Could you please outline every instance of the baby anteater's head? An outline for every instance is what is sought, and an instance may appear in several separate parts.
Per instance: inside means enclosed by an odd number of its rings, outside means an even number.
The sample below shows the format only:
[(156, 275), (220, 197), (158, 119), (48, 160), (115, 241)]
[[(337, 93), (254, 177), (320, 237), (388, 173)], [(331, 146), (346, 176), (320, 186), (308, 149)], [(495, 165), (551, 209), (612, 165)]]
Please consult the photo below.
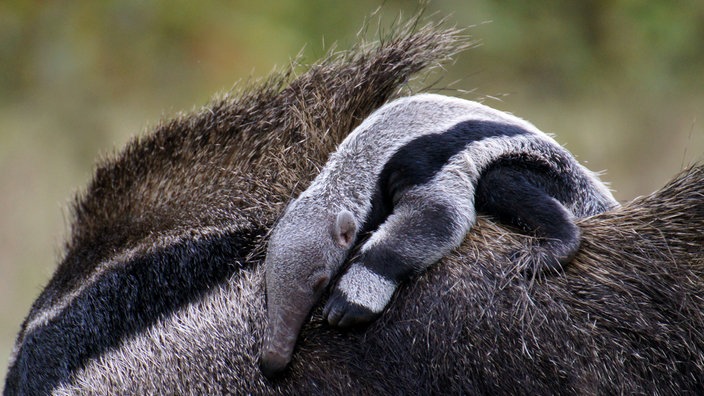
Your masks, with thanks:
[(355, 240), (357, 229), (357, 224), (351, 212), (347, 210), (324, 205), (318, 200), (305, 194), (291, 203), (273, 230), (269, 242), (265, 261), (268, 321), (260, 362), (263, 373), (270, 377), (282, 371), (289, 363), (301, 326), (327, 286), (331, 278), (338, 272)]

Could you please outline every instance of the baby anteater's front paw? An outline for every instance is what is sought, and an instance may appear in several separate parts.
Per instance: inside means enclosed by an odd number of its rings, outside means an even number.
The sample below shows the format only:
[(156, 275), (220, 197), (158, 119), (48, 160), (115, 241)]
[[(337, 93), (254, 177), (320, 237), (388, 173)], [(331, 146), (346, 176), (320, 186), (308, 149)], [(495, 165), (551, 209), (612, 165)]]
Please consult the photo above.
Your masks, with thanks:
[(325, 307), (323, 314), (326, 317), (329, 324), (335, 326), (344, 327), (371, 322), (379, 316), (380, 312), (373, 312), (369, 309), (352, 302), (348, 301), (344, 294), (336, 288), (333, 292)]
[(396, 289), (396, 283), (370, 270), (361, 264), (355, 262), (342, 277), (334, 289), (324, 311), (324, 315), (330, 324), (342, 327), (369, 322), (377, 318), (385, 308)]

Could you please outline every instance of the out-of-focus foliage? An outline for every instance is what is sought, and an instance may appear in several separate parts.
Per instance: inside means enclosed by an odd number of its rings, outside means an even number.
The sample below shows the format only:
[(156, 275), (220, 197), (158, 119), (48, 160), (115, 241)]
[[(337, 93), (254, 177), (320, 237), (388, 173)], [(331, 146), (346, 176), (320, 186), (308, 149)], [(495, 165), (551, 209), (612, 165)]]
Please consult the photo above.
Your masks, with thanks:
[(665, 1), (611, 1), (607, 0), (583, 2), (543, 1), (538, 8), (534, 3), (515, 0), (491, 2), (490, 13), (503, 16), (503, 20), (492, 27), (492, 45), (486, 49), (496, 58), (503, 57), (510, 65), (512, 78), (523, 80), (527, 77), (533, 80), (531, 87), (535, 93), (543, 92), (553, 95), (571, 95), (598, 94), (598, 88), (608, 85), (618, 89), (622, 86), (641, 86), (644, 90), (661, 89), (696, 89), (690, 82), (703, 82), (704, 49), (700, 41), (704, 36), (704, 3), (693, 1), (675, 4)]
[[(73, 193), (88, 181), (98, 153), (110, 152), (163, 117), (204, 104), (213, 93), (231, 88), (235, 82), (266, 75), (276, 66), (285, 66), (303, 49), (303, 63), (320, 58), (334, 43), (345, 48), (357, 41), (356, 35), (365, 17), (382, 5), (381, 1), (332, 2), (320, 0), (236, 1), (164, 1), (112, 0), (38, 1), (14, 0), (0, 2), (0, 261), (0, 359), (5, 360), (23, 315), (58, 261), (66, 228), (66, 206)], [(450, 88), (445, 93), (483, 99), (490, 105), (527, 118), (556, 137), (594, 170), (609, 169), (604, 179), (612, 182), (618, 198), (625, 200), (656, 189), (688, 162), (704, 159), (704, 2), (696, 0), (671, 1), (599, 0), (586, 2), (499, 0), (438, 0), (429, 5), (426, 15), (436, 12), (435, 19), (450, 15), (448, 23), (471, 28), (467, 31), (483, 45), (460, 56), (437, 86)], [(365, 33), (368, 38), (380, 37), (401, 11), (408, 17), (418, 8), (412, 1), (385, 1)]]

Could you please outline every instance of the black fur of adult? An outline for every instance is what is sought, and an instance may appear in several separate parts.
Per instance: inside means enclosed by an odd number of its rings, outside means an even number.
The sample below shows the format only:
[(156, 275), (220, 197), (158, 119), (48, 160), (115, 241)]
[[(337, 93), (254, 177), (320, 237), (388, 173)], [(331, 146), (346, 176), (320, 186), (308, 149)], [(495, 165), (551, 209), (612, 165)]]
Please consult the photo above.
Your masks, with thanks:
[(690, 169), (661, 191), (609, 213), (581, 221), (583, 248), (564, 275), (533, 282), (521, 277), (507, 255), (530, 240), (482, 219), (461, 248), (400, 292), (381, 319), (366, 329), (341, 332), (324, 324), (318, 307), (304, 328), (289, 373), (275, 382), (264, 380), (257, 365), (265, 317), (262, 258), (257, 249), (290, 195), (306, 187), (333, 148), (359, 121), (393, 95), (412, 74), (454, 54), (462, 45), (456, 32), (429, 27), (413, 31), (408, 27), (374, 49), (360, 48), (328, 58), (294, 80), (286, 73), (238, 96), (227, 96), (198, 112), (158, 126), (153, 133), (131, 143), (121, 154), (100, 166), (91, 184), (75, 205), (72, 233), (63, 261), (22, 325), (6, 382), (4, 394), (152, 394), (433, 393), (670, 393), (695, 392), (704, 388), (704, 248), (704, 166)]

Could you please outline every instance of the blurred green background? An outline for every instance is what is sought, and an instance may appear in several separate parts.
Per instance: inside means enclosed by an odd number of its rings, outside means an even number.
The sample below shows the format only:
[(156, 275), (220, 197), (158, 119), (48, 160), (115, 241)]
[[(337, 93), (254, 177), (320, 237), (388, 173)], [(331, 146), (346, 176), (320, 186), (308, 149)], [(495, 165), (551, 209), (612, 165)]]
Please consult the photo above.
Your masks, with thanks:
[[(284, 66), (304, 48), (304, 62), (316, 61), (336, 41), (339, 49), (351, 46), (365, 17), (380, 6), (384, 27), (402, 12), (407, 17), (418, 8), (412, 1), (362, 1), (333, 2), (320, 0), (206, 1), (76, 0), (72, 1), (5, 1), (0, 4), (0, 259), (0, 374), (4, 377), (6, 361), (20, 323), (56, 265), (67, 230), (67, 205), (74, 193), (88, 182), (96, 159), (121, 147), (132, 136), (143, 133), (160, 119), (205, 104), (213, 93), (231, 88), (236, 81), (267, 75), (275, 65)], [(593, 170), (607, 170), (604, 180), (610, 181), (618, 199), (625, 200), (656, 190), (685, 165), (704, 158), (704, 2), (697, 0), (672, 2), (668, 0), (598, 0), (585, 2), (502, 0), (439, 0), (430, 4), (427, 15), (437, 11), (436, 18), (450, 15), (448, 23), (467, 28), (483, 45), (459, 56), (439, 85), (472, 91), (463, 96), (484, 99), (487, 104), (516, 114), (551, 132)]]

